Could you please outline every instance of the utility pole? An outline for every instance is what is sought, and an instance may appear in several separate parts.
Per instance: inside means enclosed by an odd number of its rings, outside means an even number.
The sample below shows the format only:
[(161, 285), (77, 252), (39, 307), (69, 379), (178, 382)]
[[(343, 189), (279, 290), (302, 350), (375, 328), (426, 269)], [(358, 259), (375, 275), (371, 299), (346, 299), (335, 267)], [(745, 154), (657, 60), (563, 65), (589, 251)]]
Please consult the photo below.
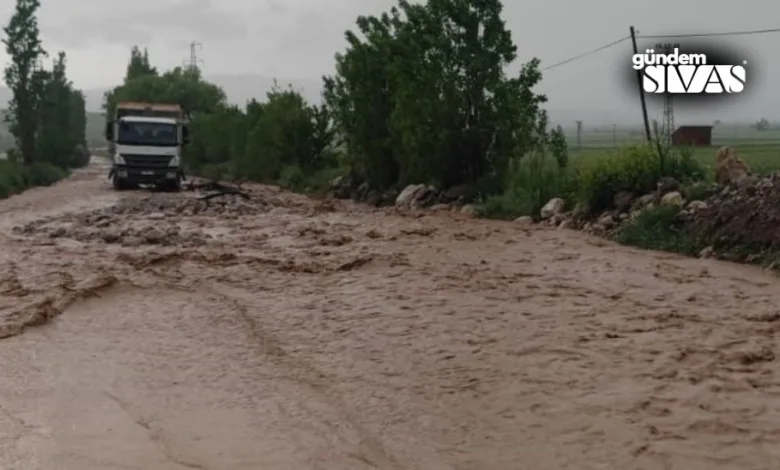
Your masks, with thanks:
[(578, 120), (577, 122), (576, 120), (577, 128), (577, 145), (578, 149), (582, 149), (582, 139), (581, 141), (582, 133), (583, 122), (582, 120)]
[[(652, 139), (645, 95), (642, 83), (642, 70), (637, 70), (637, 78), (644, 123), (647, 142), (651, 144)], [(634, 54), (639, 54), (636, 41), (636, 31), (634, 27), (630, 25), (630, 34), (632, 42)]]

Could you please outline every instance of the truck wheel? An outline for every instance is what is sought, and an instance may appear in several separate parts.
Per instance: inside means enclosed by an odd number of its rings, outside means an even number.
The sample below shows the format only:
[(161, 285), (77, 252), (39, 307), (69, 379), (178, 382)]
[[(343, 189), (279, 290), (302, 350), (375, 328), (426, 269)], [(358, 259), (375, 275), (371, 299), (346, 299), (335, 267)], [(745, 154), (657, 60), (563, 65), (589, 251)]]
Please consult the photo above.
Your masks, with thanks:
[(177, 192), (181, 190), (181, 180), (177, 178), (176, 180), (168, 182), (166, 185), (166, 189), (171, 192)]
[(114, 177), (113, 175), (112, 181), (113, 189), (118, 191), (122, 191), (128, 189), (128, 185), (123, 179), (119, 178), (115, 175)]

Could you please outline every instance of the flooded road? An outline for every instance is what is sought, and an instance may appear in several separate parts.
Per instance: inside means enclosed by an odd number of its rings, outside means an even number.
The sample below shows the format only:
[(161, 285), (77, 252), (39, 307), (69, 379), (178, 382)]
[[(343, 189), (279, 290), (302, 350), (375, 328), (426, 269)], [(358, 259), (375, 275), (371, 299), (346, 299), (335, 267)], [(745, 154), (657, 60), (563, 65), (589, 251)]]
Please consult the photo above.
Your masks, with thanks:
[(780, 375), (775, 358), (780, 328), (780, 285), (775, 277), (754, 268), (624, 248), (580, 233), (468, 219), (455, 214), (412, 214), (313, 200), (263, 187), (253, 188), (251, 201), (216, 198), (208, 206), (193, 194), (116, 193), (110, 189), (105, 170), (97, 163), (56, 186), (32, 190), (0, 203), (0, 418), (0, 468), (17, 470), (196, 469), (404, 470), (775, 469), (780, 459)]

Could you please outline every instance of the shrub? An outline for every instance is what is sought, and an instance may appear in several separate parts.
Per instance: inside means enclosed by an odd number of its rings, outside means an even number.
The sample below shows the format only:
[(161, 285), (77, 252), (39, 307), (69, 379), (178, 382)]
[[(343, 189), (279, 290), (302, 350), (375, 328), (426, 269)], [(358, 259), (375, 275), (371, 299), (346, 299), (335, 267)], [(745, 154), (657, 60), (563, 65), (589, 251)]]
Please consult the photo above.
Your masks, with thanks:
[(621, 191), (631, 191), (637, 194), (644, 194), (655, 190), (658, 180), (665, 175), (684, 183), (705, 179), (705, 171), (701, 164), (693, 158), (693, 154), (689, 149), (671, 150), (667, 152), (663, 174), (661, 170), (657, 149), (650, 146), (628, 146), (617, 151), (598, 157), (585, 159), (577, 169), (577, 200), (588, 208), (592, 213), (599, 212), (612, 207), (614, 195)]
[(27, 175), (29, 186), (49, 186), (67, 177), (68, 173), (67, 171), (50, 163), (40, 162), (24, 168)]
[(5, 198), (18, 193), (35, 186), (48, 186), (66, 177), (68, 172), (49, 163), (37, 163), (31, 166), (24, 166), (23, 164), (9, 161), (0, 161), (0, 198)]
[(84, 144), (80, 144), (75, 147), (71, 156), (70, 165), (73, 168), (82, 168), (87, 166), (90, 162), (91, 154), (88, 148)]
[(296, 165), (288, 165), (283, 168), (281, 172), (279, 182), (282, 187), (288, 189), (295, 191), (301, 191), (305, 189), (306, 183), (306, 178), (304, 172)]
[(640, 213), (634, 220), (622, 226), (615, 236), (615, 240), (622, 244), (634, 246), (645, 249), (667, 251), (691, 255), (696, 254), (701, 248), (694, 237), (684, 232), (678, 217), (680, 209), (675, 206), (660, 206)]
[(326, 193), (330, 188), (332, 181), (338, 177), (342, 177), (348, 174), (349, 172), (348, 168), (341, 167), (324, 168), (319, 170), (313, 170), (306, 178), (306, 186), (305, 190), (318, 194)]
[(481, 212), (484, 216), (499, 218), (512, 218), (522, 216), (537, 215), (543, 206), (552, 198), (565, 196), (572, 184), (570, 174), (565, 168), (561, 168), (560, 163), (557, 158), (544, 151), (537, 151), (510, 162), (506, 180), (503, 185), (504, 191), (499, 194), (482, 197)]

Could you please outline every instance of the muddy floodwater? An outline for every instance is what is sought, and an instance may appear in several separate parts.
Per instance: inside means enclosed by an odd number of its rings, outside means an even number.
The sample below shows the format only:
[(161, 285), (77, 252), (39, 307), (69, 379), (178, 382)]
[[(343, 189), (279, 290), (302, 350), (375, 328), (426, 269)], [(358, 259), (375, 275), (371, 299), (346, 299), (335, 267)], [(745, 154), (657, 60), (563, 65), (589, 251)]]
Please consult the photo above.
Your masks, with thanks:
[(780, 325), (780, 284), (775, 276), (750, 267), (631, 249), (575, 232), (469, 219), (457, 213), (413, 213), (313, 200), (267, 187), (253, 187), (248, 202), (229, 195), (204, 204), (195, 193), (113, 192), (103, 163), (97, 162), (53, 187), (33, 189), (0, 204), (0, 468), (12, 470), (259, 470), (445, 470), (780, 469), (780, 372), (776, 358)]

